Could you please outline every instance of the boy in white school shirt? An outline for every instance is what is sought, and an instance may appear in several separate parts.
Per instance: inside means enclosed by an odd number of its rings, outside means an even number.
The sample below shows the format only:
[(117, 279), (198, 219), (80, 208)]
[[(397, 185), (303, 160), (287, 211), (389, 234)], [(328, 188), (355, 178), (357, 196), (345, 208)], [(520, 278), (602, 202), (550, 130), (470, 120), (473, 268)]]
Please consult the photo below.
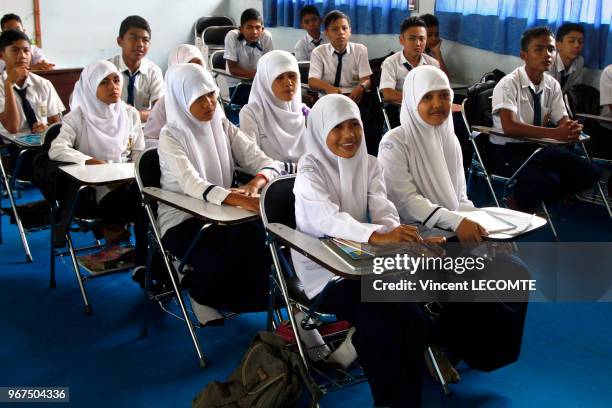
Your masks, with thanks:
[[(225, 38), (225, 44), (224, 57), (226, 61), (226, 68), (230, 74), (240, 77), (249, 79), (253, 79), (255, 76), (258, 60), (266, 53), (274, 49), (272, 41), (272, 34), (264, 28), (262, 16), (257, 10), (251, 8), (243, 11), (241, 15), (239, 29), (228, 32)], [(241, 85), (238, 89), (239, 94), (234, 96), (234, 103), (242, 105), (247, 103), (250, 90), (250, 86), (246, 85)], [(230, 95), (233, 95), (240, 81), (236, 79), (227, 77), (226, 80), (229, 90)]]
[(439, 21), (433, 14), (424, 14), (419, 16), (425, 23), (427, 27), (427, 46), (425, 52), (428, 55), (436, 59), (439, 63), (439, 67), (444, 71), (447, 76), (450, 76), (448, 69), (444, 61), (441, 49), (442, 40), (439, 33)]
[[(601, 116), (607, 117), (612, 119), (612, 64), (606, 67), (602, 72), (600, 79), (600, 112)], [(612, 198), (612, 176), (608, 180), (608, 196)], [(608, 124), (603, 122), (601, 123), (608, 132), (608, 137), (612, 132), (612, 124)], [(607, 146), (611, 146), (609, 142)], [(610, 150), (607, 154), (611, 154)]]
[(122, 50), (121, 54), (109, 59), (123, 75), (123, 81), (122, 100), (139, 111), (141, 122), (146, 122), (153, 106), (164, 93), (164, 85), (162, 71), (156, 64), (145, 58), (149, 50), (151, 38), (151, 30), (147, 21), (142, 17), (134, 15), (126, 17), (121, 23), (117, 42)]
[[(52, 70), (56, 65), (46, 61), (41, 49), (35, 45), (30, 45), (32, 59), (31, 57), (30, 70)], [(4, 15), (0, 21), (0, 29), (2, 32), (12, 30), (16, 30), (25, 33), (26, 31), (23, 27), (21, 18), (17, 15), (12, 13), (9, 13)], [(0, 72), (4, 71), (6, 65), (4, 61), (0, 58)]]
[(556, 37), (556, 44), (557, 52), (553, 63), (551, 67), (547, 72), (559, 81), (563, 92), (567, 91), (570, 87), (576, 84), (582, 83), (584, 66), (584, 59), (581, 54), (584, 46), (584, 29), (580, 24), (572, 23), (565, 23), (559, 27)]
[[(582, 125), (569, 119), (563, 100), (559, 82), (545, 73), (552, 65), (555, 53), (554, 34), (546, 27), (535, 27), (524, 32), (521, 39), (521, 49), (520, 56), (526, 63), (504, 77), (495, 87), (492, 99), (492, 110), (494, 127), (503, 129), (507, 135), (534, 138), (548, 138), (563, 142), (572, 142), (577, 140), (582, 130)], [(600, 179), (600, 171), (594, 164), (563, 147), (549, 146), (539, 152), (518, 174), (516, 188), (508, 200), (509, 207), (527, 212), (534, 212), (542, 202), (554, 201), (586, 189), (595, 184)], [(491, 136), (488, 148), (490, 165), (493, 171), (507, 175), (513, 174), (538, 146), (524, 141), (498, 136)], [(547, 127), (548, 123), (555, 127)]]
[(295, 46), (295, 56), (298, 61), (310, 61), (312, 51), (318, 46), (328, 42), (324, 35), (320, 30), (321, 22), (321, 18), (318, 9), (312, 5), (307, 5), (302, 8), (300, 12), (300, 19), (302, 27), (308, 33), (298, 41)]
[(0, 36), (0, 55), (6, 63), (6, 69), (2, 74), (2, 86), (0, 86), (0, 122), (3, 128), (10, 133), (25, 132), (31, 132), (42, 133), (48, 125), (60, 121), (60, 114), (66, 109), (50, 81), (30, 72), (29, 67), (31, 59), (31, 51), (29, 39), (25, 33), (15, 30), (4, 31)]

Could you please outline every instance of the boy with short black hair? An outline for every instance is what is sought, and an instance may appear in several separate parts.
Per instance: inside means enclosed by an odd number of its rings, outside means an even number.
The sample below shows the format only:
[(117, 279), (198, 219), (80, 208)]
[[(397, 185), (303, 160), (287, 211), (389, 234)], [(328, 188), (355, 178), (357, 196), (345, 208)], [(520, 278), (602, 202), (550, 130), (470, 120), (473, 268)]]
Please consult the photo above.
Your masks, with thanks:
[(449, 76), (449, 72), (445, 63), (443, 57), (441, 50), (442, 39), (440, 38), (439, 29), (439, 21), (434, 15), (430, 14), (424, 14), (419, 17), (425, 22), (427, 29), (427, 46), (425, 52), (430, 56), (436, 59), (439, 63), (441, 69)]
[[(552, 65), (555, 54), (555, 42), (553, 33), (546, 27), (537, 27), (525, 31), (522, 36), (520, 57), (524, 60), (525, 65), (516, 69), (501, 79), (494, 89), (492, 100), (492, 108), (494, 127), (502, 129), (507, 136), (534, 138), (547, 138), (562, 142), (575, 142), (581, 134), (582, 126), (577, 122), (569, 119), (563, 100), (560, 84), (552, 76), (544, 74)], [(527, 212), (534, 212), (541, 202), (554, 201), (585, 189), (595, 184), (600, 179), (600, 171), (594, 164), (563, 147), (550, 145), (538, 152), (518, 174), (516, 188), (507, 203), (509, 207)], [(517, 170), (536, 149), (538, 145), (514, 138), (491, 136), (488, 148), (489, 160), (494, 172), (508, 175)]]
[(43, 133), (48, 125), (60, 121), (60, 114), (66, 109), (50, 81), (30, 72), (31, 52), (29, 39), (25, 33), (15, 30), (7, 30), (0, 35), (0, 57), (6, 62), (6, 68), (2, 75), (2, 86), (0, 86), (0, 122), (2, 126), (8, 133), (27, 132)]
[(149, 59), (145, 58), (149, 50), (151, 39), (151, 30), (147, 21), (139, 16), (133, 15), (125, 18), (121, 23), (117, 43), (122, 49), (121, 54), (109, 59), (123, 75), (123, 86), (121, 99), (138, 110), (142, 123), (146, 122), (153, 106), (164, 93), (164, 83), (161, 69)]
[(565, 23), (558, 28), (556, 40), (557, 55), (548, 73), (558, 80), (564, 93), (566, 91), (575, 84), (582, 83), (582, 79), (584, 67), (584, 59), (581, 54), (584, 46), (584, 29), (581, 24), (573, 23)]
[[(53, 69), (55, 65), (47, 62), (45, 60), (41, 49), (35, 45), (30, 45), (31, 57), (30, 70), (49, 70)], [(16, 30), (25, 33), (21, 19), (17, 14), (9, 13), (3, 16), (0, 20), (0, 30), (3, 32), (11, 30)], [(0, 72), (4, 71), (6, 63), (0, 59)]]
[(298, 41), (295, 46), (295, 56), (298, 61), (310, 61), (312, 51), (319, 45), (327, 43), (327, 40), (324, 35), (320, 30), (321, 22), (321, 18), (318, 9), (313, 5), (305, 5), (300, 12), (300, 19), (302, 28), (308, 33)]
[(420, 17), (408, 17), (402, 23), (400, 29), (399, 42), (404, 48), (385, 59), (381, 68), (381, 75), (379, 87), (381, 90), (385, 101), (397, 104), (401, 104), (402, 100), (402, 91), (405, 78), (410, 71), (417, 66), (426, 65), (432, 65), (439, 68), (440, 66), (437, 60), (425, 53), (427, 38), (426, 24)]

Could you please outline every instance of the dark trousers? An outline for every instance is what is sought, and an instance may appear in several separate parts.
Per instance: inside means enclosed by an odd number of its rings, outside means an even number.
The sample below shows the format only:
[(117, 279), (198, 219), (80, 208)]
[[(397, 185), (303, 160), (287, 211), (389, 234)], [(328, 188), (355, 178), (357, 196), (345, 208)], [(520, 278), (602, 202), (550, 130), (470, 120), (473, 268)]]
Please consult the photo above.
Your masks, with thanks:
[[(601, 178), (601, 171), (597, 166), (576, 154), (566, 147), (549, 146), (540, 151), (521, 171), (517, 176), (516, 188), (512, 195), (521, 209), (530, 212), (534, 211), (542, 201), (547, 202), (555, 201), (593, 186)], [(509, 143), (503, 146), (489, 143), (487, 147), (488, 161), (494, 173), (509, 176), (516, 171), (536, 148), (535, 144), (523, 143)]]
[(248, 103), (249, 98), (251, 89), (251, 85), (241, 84), (234, 87), (228, 87), (229, 95), (231, 99), (233, 104), (237, 105), (242, 106)]
[(333, 312), (339, 319), (349, 321), (356, 329), (352, 342), (358, 354), (358, 359), (368, 378), (375, 405), (401, 408), (421, 406), (422, 372), (428, 333), (428, 318), (416, 303), (361, 303), (361, 282), (356, 280), (342, 280), (327, 291), (321, 305), (323, 310)]
[[(232, 226), (221, 226), (213, 225), (206, 230), (197, 242), (187, 261), (193, 269), (185, 277), (183, 281), (189, 289), (191, 297), (199, 303), (226, 311), (239, 312), (267, 311), (269, 294), (269, 277), (272, 261), (269, 248), (265, 244), (265, 232), (260, 220)], [(205, 221), (195, 218), (191, 218), (171, 228), (163, 235), (162, 242), (166, 249), (179, 258), (183, 258)]]

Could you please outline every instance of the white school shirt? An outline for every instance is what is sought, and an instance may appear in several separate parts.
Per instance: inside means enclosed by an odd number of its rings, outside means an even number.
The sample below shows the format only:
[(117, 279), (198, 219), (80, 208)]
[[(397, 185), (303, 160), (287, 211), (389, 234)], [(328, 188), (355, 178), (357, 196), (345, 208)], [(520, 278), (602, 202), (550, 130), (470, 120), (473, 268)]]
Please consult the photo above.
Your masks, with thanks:
[[(408, 148), (403, 139), (403, 130), (401, 126), (386, 133), (382, 139), (379, 148), (378, 159), (384, 170), (384, 176), (388, 192), (389, 199), (395, 204), (402, 223), (409, 224), (417, 222), (423, 224), (429, 229), (436, 227), (455, 231), (464, 218), (445, 208), (433, 203), (418, 190), (411, 172), (409, 159)], [(473, 203), (468, 199), (465, 187), (460, 195), (458, 211), (474, 209)]]
[[(38, 122), (47, 124), (47, 118), (61, 113), (66, 109), (55, 89), (50, 81), (35, 74), (30, 72), (25, 81), (22, 87), (15, 85), (13, 86), (22, 89), (27, 86), (26, 97), (34, 111)], [(27, 121), (23, 110), (21, 97), (14, 90), (15, 99), (21, 119), (21, 123), (18, 132), (27, 132), (31, 131)], [(5, 87), (4, 82), (7, 77), (7, 72), (2, 72), (2, 83), (0, 86), (0, 112), (4, 112), (5, 108)]]
[[(323, 169), (315, 160), (308, 156), (303, 157), (303, 162), (297, 175), (294, 188), (295, 198), (295, 210), (296, 218), (300, 220), (302, 225), (301, 232), (317, 237), (329, 236), (367, 243), (372, 233), (377, 231), (387, 232), (399, 226), (399, 217), (393, 203), (388, 199), (383, 175), (383, 170), (375, 157), (368, 155), (368, 212), (371, 223), (363, 223), (356, 220), (349, 214), (341, 211), (337, 203), (331, 201), (328, 191), (334, 187), (327, 184), (325, 175), (321, 173)], [(335, 275), (292, 249), (291, 254), (295, 270), (304, 288), (306, 295), (311, 299), (320, 293), (327, 283)]]
[[(383, 61), (381, 68), (381, 75), (379, 87), (381, 89), (394, 89), (402, 92), (404, 81), (409, 71), (404, 64), (407, 63), (412, 66), (407, 60), (402, 50), (400, 50)], [(434, 58), (422, 52), (420, 60), (417, 66), (428, 65), (432, 65), (439, 68), (440, 67), (438, 61)]]
[[(571, 65), (568, 70), (569, 76), (562, 91), (566, 91), (573, 85), (582, 83), (583, 78), (584, 64), (584, 58), (580, 55)], [(552, 76), (560, 83), (562, 78), (562, 72), (566, 70), (559, 53), (557, 53), (554, 61), (550, 69), (547, 73)]]
[(161, 96), (151, 110), (147, 121), (144, 125), (143, 131), (147, 148), (154, 146), (157, 146), (161, 130), (166, 123), (165, 97)]
[[(309, 33), (305, 33), (307, 34), (299, 40), (295, 45), (295, 56), (298, 61), (310, 61), (312, 51), (318, 46), (313, 43), (314, 39)], [(319, 45), (325, 44), (329, 43), (328, 42), (324, 34), (325, 33), (321, 33), (319, 38), (321, 41)]]
[[(349, 42), (346, 49), (346, 53), (342, 58), (342, 67), (339, 87), (342, 88), (342, 93), (350, 93), (359, 83), (361, 78), (372, 75), (372, 71), (368, 59), (368, 49), (362, 44)], [(334, 47), (330, 44), (323, 44), (312, 51), (310, 63), (309, 78), (318, 78), (332, 85), (334, 84), (338, 59)]]
[[(45, 59), (41, 49), (35, 45), (31, 45), (30, 47), (31, 51), (31, 65), (37, 64), (39, 62)], [(0, 72), (2, 72), (6, 69), (6, 64), (4, 60), (0, 58)]]
[[(600, 114), (605, 117), (612, 118), (612, 111), (609, 106), (612, 105), (612, 64), (606, 67), (602, 72), (600, 79), (600, 105), (601, 109)], [(601, 122), (603, 126), (609, 129), (612, 129), (612, 124), (609, 124)]]
[[(266, 53), (273, 50), (272, 35), (269, 30), (264, 30), (259, 40), (262, 50), (255, 47), (247, 46), (246, 38), (240, 41), (238, 39), (240, 33), (238, 28), (227, 33), (225, 40), (224, 59), (236, 62), (243, 68), (249, 70), (256, 70), (259, 58)], [(233, 87), (238, 85), (240, 81), (226, 76), (226, 82), (229, 87)], [(229, 73), (229, 67), (226, 62), (226, 69)]]
[[(187, 155), (183, 148), (176, 140), (165, 134), (163, 129), (159, 140), (158, 151), (160, 159), (161, 177), (161, 188), (170, 191), (190, 196), (199, 199), (204, 199), (203, 195), (206, 190), (213, 186), (207, 193), (206, 201), (220, 206), (231, 191), (221, 186), (216, 186), (201, 178), (198, 172), (189, 160)], [(243, 170), (252, 175), (263, 174), (268, 180), (272, 180), (279, 172), (273, 160), (266, 156), (259, 148), (256, 143), (244, 134), (241, 130), (224, 118), (222, 122), (224, 130), (229, 139), (233, 158), (240, 165)], [(171, 228), (192, 217), (190, 214), (160, 203), (157, 222), (162, 236)]]
[[(492, 99), (493, 124), (495, 128), (502, 128), (501, 121), (499, 114), (500, 109), (506, 109), (516, 113), (519, 121), (528, 124), (533, 124), (534, 111), (533, 106), (533, 98), (528, 88), (538, 92), (543, 91), (540, 97), (541, 105), (541, 115), (543, 123), (547, 117), (556, 125), (563, 117), (568, 116), (563, 100), (561, 88), (559, 82), (551, 76), (544, 74), (537, 88), (528, 77), (523, 65), (501, 79), (494, 89)], [(488, 137), (492, 143), (502, 145), (509, 143), (523, 143), (523, 141), (499, 136), (492, 135)]]
[[(134, 85), (134, 106), (138, 111), (151, 109), (152, 102), (157, 100), (165, 94), (164, 81), (161, 69), (153, 62), (145, 58), (143, 58), (138, 69), (139, 74), (137, 76)], [(130, 71), (123, 60), (122, 55), (117, 55), (109, 60), (123, 75), (122, 100), (127, 102), (128, 94), (128, 86), (129, 78), (125, 71)]]

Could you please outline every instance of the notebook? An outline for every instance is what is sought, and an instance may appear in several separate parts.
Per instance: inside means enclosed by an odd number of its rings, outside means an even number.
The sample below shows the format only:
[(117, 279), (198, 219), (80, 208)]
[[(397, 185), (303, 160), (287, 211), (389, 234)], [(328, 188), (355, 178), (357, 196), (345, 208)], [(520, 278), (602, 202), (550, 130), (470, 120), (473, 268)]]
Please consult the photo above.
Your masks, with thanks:
[(27, 135), (18, 136), (14, 139), (21, 144), (31, 146), (41, 146), (41, 135), (39, 134), (25, 134)]

